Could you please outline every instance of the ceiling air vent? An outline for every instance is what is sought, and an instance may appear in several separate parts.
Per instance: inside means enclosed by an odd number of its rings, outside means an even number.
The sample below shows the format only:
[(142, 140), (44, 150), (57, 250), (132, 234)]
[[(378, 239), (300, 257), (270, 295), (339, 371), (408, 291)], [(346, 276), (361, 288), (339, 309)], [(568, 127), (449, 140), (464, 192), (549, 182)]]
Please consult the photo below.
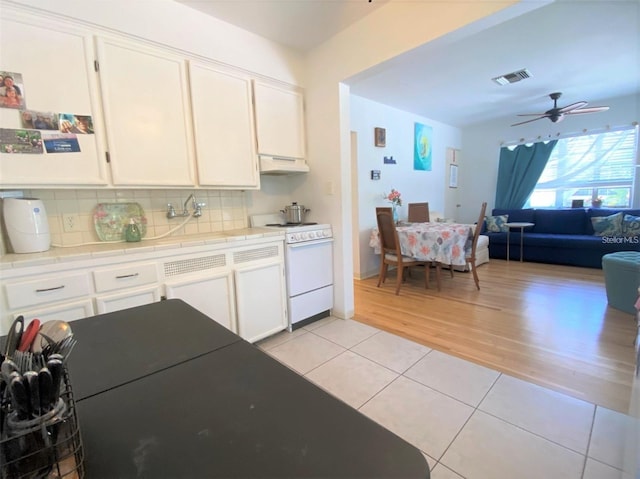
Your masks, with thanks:
[(526, 69), (521, 70), (517, 71), (503, 75), (498, 77), (492, 78), (492, 80), (500, 85), (504, 85), (517, 82), (531, 77), (531, 73)]

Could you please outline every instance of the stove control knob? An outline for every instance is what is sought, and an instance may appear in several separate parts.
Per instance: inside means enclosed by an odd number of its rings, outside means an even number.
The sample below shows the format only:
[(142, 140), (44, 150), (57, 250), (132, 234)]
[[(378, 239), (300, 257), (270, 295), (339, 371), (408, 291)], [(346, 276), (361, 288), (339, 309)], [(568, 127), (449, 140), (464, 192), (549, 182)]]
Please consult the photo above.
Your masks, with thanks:
[(296, 241), (298, 240), (298, 235), (296, 234), (291, 234), (291, 240)]
[(308, 234), (306, 233), (301, 233), (301, 235), (300, 235), (302, 240), (306, 240), (308, 238)]
[(309, 232), (308, 234), (310, 239), (314, 238), (316, 235), (316, 233), (312, 231), (313, 232)]
[(324, 230), (322, 233), (324, 237), (329, 237), (330, 235), (330, 231), (328, 230)]

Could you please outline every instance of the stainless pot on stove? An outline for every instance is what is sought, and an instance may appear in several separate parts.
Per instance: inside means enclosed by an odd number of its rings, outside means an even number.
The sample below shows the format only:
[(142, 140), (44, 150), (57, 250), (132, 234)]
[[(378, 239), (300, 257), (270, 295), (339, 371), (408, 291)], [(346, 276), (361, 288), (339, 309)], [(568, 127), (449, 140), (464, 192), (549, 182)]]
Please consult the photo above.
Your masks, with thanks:
[(310, 209), (306, 209), (303, 205), (298, 205), (295, 201), (291, 205), (285, 206), (284, 210), (279, 211), (285, 215), (285, 222), (295, 224), (300, 224), (304, 222), (305, 217), (306, 213), (310, 211)]

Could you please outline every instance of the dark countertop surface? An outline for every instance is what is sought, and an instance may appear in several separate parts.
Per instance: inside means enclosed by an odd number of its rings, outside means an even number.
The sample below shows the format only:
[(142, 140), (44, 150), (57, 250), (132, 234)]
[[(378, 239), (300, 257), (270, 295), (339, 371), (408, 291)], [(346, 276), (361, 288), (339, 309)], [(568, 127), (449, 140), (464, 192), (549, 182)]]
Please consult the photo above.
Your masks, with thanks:
[(429, 468), (424, 456), (418, 449), (304, 378), (180, 300), (170, 300), (72, 322), (72, 328), (78, 342), (69, 359), (68, 364), (84, 446), (86, 478), (266, 478), (429, 478)]
[(74, 396), (77, 401), (189, 360), (236, 342), (243, 341), (240, 337), (228, 330), (197, 310), (178, 300), (167, 300), (123, 311), (105, 314), (69, 323), (78, 342), (68, 360), (68, 367), (72, 380)]

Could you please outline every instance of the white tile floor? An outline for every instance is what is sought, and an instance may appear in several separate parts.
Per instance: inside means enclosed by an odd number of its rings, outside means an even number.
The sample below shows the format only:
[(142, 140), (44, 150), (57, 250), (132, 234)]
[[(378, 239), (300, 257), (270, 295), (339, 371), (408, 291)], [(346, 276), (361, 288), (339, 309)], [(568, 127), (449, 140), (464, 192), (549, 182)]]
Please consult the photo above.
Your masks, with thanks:
[(627, 416), (541, 387), (431, 349), (356, 321), (326, 318), (291, 333), (284, 332), (260, 342), (258, 346), (273, 357), (417, 447), (426, 455), (434, 479), (627, 479), (621, 470), (625, 426), (632, 419)]

